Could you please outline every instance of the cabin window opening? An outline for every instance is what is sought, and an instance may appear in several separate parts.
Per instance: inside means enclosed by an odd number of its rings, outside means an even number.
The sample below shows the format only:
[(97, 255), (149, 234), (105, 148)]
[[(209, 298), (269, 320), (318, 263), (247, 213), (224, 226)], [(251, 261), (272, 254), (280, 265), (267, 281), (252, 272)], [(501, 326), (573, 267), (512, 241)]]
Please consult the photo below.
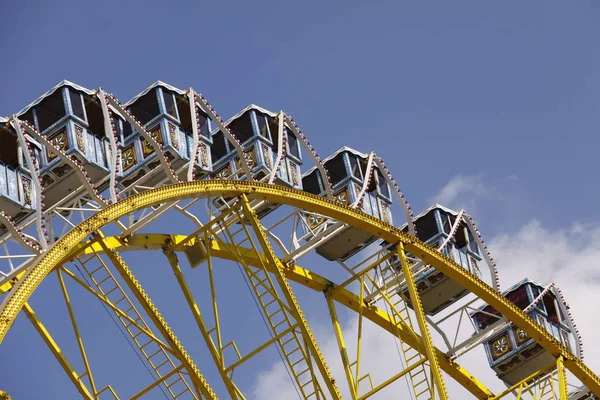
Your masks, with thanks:
[[(500, 318), (500, 313), (490, 306), (488, 306), (481, 310), (485, 312), (479, 312), (475, 315), (475, 319), (480, 331), (486, 328), (497, 321), (499, 316)], [(492, 313), (494, 315), (488, 315)]]
[(443, 232), (447, 234), (450, 234), (452, 225), (452, 223), (449, 216), (446, 213), (440, 212), (441, 220), (442, 222)]
[[(458, 228), (454, 237), (457, 248), (464, 249), (466, 250), (467, 244), (466, 238), (465, 227), (464, 223), (460, 223)], [(455, 221), (456, 217), (452, 217)]]
[(470, 229), (467, 229), (469, 243), (469, 247), (472, 252), (479, 255), (479, 251), (476, 240), (472, 233)]
[(0, 132), (0, 162), (15, 169), (19, 165), (18, 154), (18, 141), (16, 135), (13, 135), (9, 130), (2, 129)]
[(318, 170), (314, 170), (314, 171), (305, 177), (304, 177), (302, 181), (303, 189), (308, 192), (314, 194), (318, 195), (322, 192), (320, 184), (320, 174)]
[(122, 132), (124, 140), (126, 138), (127, 138), (133, 134), (133, 129), (130, 123), (119, 118), (118, 120), (120, 120), (122, 124)]
[(421, 240), (425, 242), (434, 236), (438, 234), (438, 228), (435, 217), (434, 210), (432, 210), (422, 217), (417, 220), (415, 224), (416, 226), (417, 235)]
[(371, 174), (369, 181), (369, 184), (366, 190), (367, 193), (371, 194), (377, 190), (377, 184), (375, 175), (376, 175), (374, 171), (372, 171)]
[(274, 118), (267, 118), (267, 123), (269, 127), (272, 143), (273, 141), (273, 149), (276, 153), (278, 148), (279, 142), (279, 130), (277, 120)]
[(556, 308), (554, 299), (550, 294), (546, 294), (543, 298), (542, 300), (544, 304), (548, 318), (549, 322), (554, 323), (552, 324), (557, 324), (560, 322), (558, 318), (558, 314)]
[(33, 126), (35, 126), (35, 123), (33, 115), (33, 108), (32, 108), (27, 111), (27, 112), (20, 116), (19, 115), (19, 119), (24, 120), (28, 122)]
[(351, 172), (353, 176), (361, 180), (363, 175), (361, 169), (360, 164), (358, 160), (356, 155), (349, 155)]
[(526, 308), (530, 303), (526, 288), (526, 285), (524, 285), (507, 294), (506, 298), (517, 306), (522, 310)]
[(63, 101), (60, 91), (57, 91), (49, 97), (43, 100), (39, 105), (35, 107), (38, 123), (38, 129), (40, 132), (44, 131), (60, 119), (66, 115), (65, 107)]
[(72, 114), (77, 117), (84, 121), (85, 121), (85, 114), (81, 96), (79, 92), (74, 91), (73, 89), (69, 89), (69, 97), (71, 105)]
[(252, 124), (250, 117), (250, 112), (246, 112), (240, 117), (230, 123), (228, 127), (238, 139), (243, 143), (252, 138), (254, 134)]
[(135, 101), (129, 108), (133, 115), (144, 125), (157, 116), (160, 112), (158, 103), (156, 95), (156, 91), (153, 90), (148, 93)]
[(211, 136), (210, 135), (210, 127), (211, 129), (210, 119), (204, 114), (200, 114), (198, 115), (200, 128), (199, 131), (200, 135), (207, 137)]
[(300, 152), (298, 140), (296, 136), (289, 130), (285, 130), (287, 131), (287, 136), (288, 148), (289, 154), (290, 154), (298, 159), (300, 159)]
[(347, 177), (347, 174), (344, 162), (344, 153), (340, 153), (326, 163), (326, 167), (328, 171), (333, 185), (337, 184)]
[(213, 144), (211, 148), (211, 156), (213, 164), (217, 161), (224, 157), (227, 153), (227, 146), (225, 140), (224, 134), (219, 130), (213, 137)]
[(379, 169), (377, 169), (377, 174), (379, 189), (379, 193), (387, 198), (390, 198), (390, 194), (389, 187), (386, 180), (383, 175)]
[(184, 132), (191, 133), (192, 131), (192, 117), (190, 111), (189, 103), (186, 102), (184, 97), (180, 96), (176, 96), (177, 100), (177, 104), (176, 104), (179, 114), (179, 120), (182, 128)]
[(102, 109), (98, 103), (94, 99), (90, 98), (85, 98), (85, 105), (87, 117), (88, 125), (89, 129), (94, 133), (105, 137), (104, 122), (104, 115)]
[(162, 91), (166, 113), (172, 116), (173, 118), (178, 119), (178, 112), (177, 107), (174, 96), (172, 93), (167, 91), (163, 89)]
[(255, 113), (258, 126), (259, 134), (261, 136), (265, 138), (269, 139), (269, 135), (268, 126), (266, 118), (263, 114), (257, 112)]

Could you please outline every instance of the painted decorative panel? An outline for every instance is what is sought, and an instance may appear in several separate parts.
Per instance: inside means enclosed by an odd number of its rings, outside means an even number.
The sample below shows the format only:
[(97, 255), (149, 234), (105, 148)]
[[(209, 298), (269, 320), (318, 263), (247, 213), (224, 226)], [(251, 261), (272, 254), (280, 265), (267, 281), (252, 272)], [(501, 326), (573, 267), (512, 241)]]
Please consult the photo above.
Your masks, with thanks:
[[(80, 126), (78, 125), (74, 125), (75, 137), (76, 141), (76, 145), (79, 150), (85, 153), (84, 129)], [(88, 143), (88, 150), (89, 148), (89, 141)]]
[(169, 137), (172, 145), (175, 149), (179, 149), (179, 144), (178, 131), (176, 126), (170, 123), (168, 125)]
[[(65, 151), (69, 148), (66, 131), (62, 131), (50, 138), (50, 142), (59, 149), (63, 151)], [(52, 161), (58, 156), (48, 149), (47, 154), (48, 158), (48, 162)]]
[(121, 157), (122, 161), (122, 165), (123, 171), (126, 171), (134, 166), (137, 162), (133, 145), (130, 145), (130, 146), (126, 148), (122, 151), (122, 155)]

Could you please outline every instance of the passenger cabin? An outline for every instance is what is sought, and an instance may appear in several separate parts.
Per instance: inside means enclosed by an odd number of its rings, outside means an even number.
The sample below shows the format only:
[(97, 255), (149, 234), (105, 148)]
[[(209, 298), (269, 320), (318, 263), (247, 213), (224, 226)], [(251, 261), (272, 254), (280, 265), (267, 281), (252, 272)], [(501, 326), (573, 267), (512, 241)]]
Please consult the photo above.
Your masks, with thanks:
[[(478, 265), (482, 260), (479, 248), (472, 233), (468, 228), (464, 221), (460, 222), (454, 235), (450, 237), (451, 232), (459, 213), (438, 204), (436, 204), (416, 216), (414, 221), (417, 237), (430, 246), (437, 249), (448, 239), (447, 243), (441, 252), (453, 260), (462, 267), (478, 276), (482, 276)], [(468, 293), (466, 289), (430, 265), (425, 265), (415, 273), (415, 282), (426, 314), (434, 315), (446, 308), (464, 296)], [(403, 285), (400, 290), (408, 305), (412, 308), (407, 286)], [(401, 267), (397, 258), (392, 258), (390, 262), (396, 262), (399, 270)], [(402, 230), (407, 231), (408, 229), (405, 225)]]
[[(38, 132), (69, 156), (75, 157), (84, 167), (93, 183), (97, 183), (108, 175), (107, 154), (109, 148), (108, 141), (105, 135), (103, 113), (99, 101), (92, 91), (64, 80), (19, 113), (18, 117), (34, 125)], [(45, 147), (41, 154), (40, 180), (44, 190), (46, 207), (49, 207), (57, 203), (72, 191), (82, 186), (81, 180), (65, 161)]]
[[(256, 180), (268, 180), (278, 156), (279, 138), (279, 128), (277, 114), (255, 105), (250, 105), (226, 122), (226, 125), (241, 143), (253, 173)], [(283, 131), (286, 145), (281, 162), (273, 183), (280, 185), (302, 189), (302, 184), (300, 167), (302, 164), (301, 146), (299, 140), (286, 124)], [(241, 163), (237, 152), (231, 143), (220, 130), (214, 130), (213, 135), (213, 147), (212, 158), (214, 169), (213, 178), (226, 179), (240, 176)]]
[[(254, 179), (268, 183), (278, 156), (279, 140), (279, 128), (278, 115), (270, 111), (255, 105), (250, 105), (227, 121), (226, 125), (229, 129), (242, 144), (243, 149)], [(285, 146), (279, 167), (273, 180), (273, 184), (302, 189), (301, 169), (302, 161), (301, 145), (300, 140), (286, 124), (283, 129)], [(213, 133), (212, 159), (213, 167), (212, 179), (245, 179), (238, 152), (222, 131), (217, 129)], [(276, 208), (277, 204), (265, 204), (255, 211), (259, 216), (263, 216)], [(217, 208), (225, 205), (217, 203)]]
[[(339, 201), (351, 205), (357, 202), (356, 207), (366, 213), (391, 224), (392, 218), (390, 207), (392, 203), (391, 192), (384, 174), (378, 167), (374, 165), (370, 179), (367, 175), (368, 155), (359, 152), (347, 147), (343, 147), (325, 159), (324, 164), (330, 176), (334, 197)], [(347, 259), (378, 238), (360, 229), (345, 225), (337, 234), (326, 240), (317, 247), (317, 253), (330, 261)], [(318, 195), (325, 195), (325, 187), (320, 173), (316, 167), (304, 174), (302, 182), (305, 191)], [(361, 199), (358, 199), (366, 180), (368, 185)], [(324, 220), (315, 220), (315, 226), (309, 226), (312, 231)]]
[[(199, 180), (212, 171), (211, 150), (212, 139), (210, 135), (211, 127), (211, 122), (205, 113), (198, 110), (199, 142), (197, 157), (193, 157), (193, 130), (192, 125), (194, 120), (186, 92), (159, 81), (149, 87), (129, 102), (124, 105), (157, 140), (159, 145), (173, 168), (181, 178), (185, 178), (187, 174), (186, 166), (191, 159), (195, 159), (194, 177)], [(143, 186), (153, 186), (167, 177), (163, 172), (151, 174), (154, 169), (160, 165), (160, 161), (151, 144), (125, 120), (119, 116), (112, 114), (116, 129), (123, 146), (121, 156), (122, 175), (119, 179), (121, 190), (128, 187), (143, 177), (148, 177), (143, 180)]]
[[(29, 169), (23, 156), (22, 150), (16, 133), (10, 124), (8, 119), (0, 118), (0, 210), (17, 222), (34, 212), (36, 206), (35, 201), (34, 190)], [(32, 147), (37, 157), (40, 157), (41, 153), (40, 147), (33, 144)], [(0, 232), (6, 230), (0, 223)]]
[[(545, 350), (517, 326), (511, 324), (483, 344), (486, 352), (489, 364), (496, 373), (498, 377), (509, 385), (515, 384), (555, 361), (554, 356)], [(571, 334), (564, 304), (558, 300), (552, 291), (548, 291), (541, 299), (537, 299), (546, 287), (529, 279), (525, 279), (502, 293), (510, 301), (523, 310), (535, 302), (526, 313), (543, 327), (560, 342), (569, 349), (571, 349)], [(481, 332), (497, 321), (500, 315), (492, 306), (487, 305), (482, 307), (471, 316), (477, 331)]]

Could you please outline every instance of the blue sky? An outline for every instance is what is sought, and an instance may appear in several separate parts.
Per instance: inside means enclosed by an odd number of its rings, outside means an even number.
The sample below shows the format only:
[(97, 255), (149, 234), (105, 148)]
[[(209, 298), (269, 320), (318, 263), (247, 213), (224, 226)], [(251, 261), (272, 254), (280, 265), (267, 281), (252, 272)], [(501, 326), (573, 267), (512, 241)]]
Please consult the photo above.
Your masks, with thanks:
[[(563, 240), (568, 252), (586, 253), (593, 244), (581, 249), (600, 221), (600, 188), (597, 182), (600, 114), (600, 4), (591, 1), (485, 2), (476, 1), (430, 2), (387, 1), (303, 2), (258, 1), (254, 2), (67, 2), (5, 1), (1, 10), (0, 43), (5, 55), (0, 67), (0, 115), (12, 115), (64, 78), (92, 89), (101, 86), (126, 101), (157, 79), (185, 89), (191, 86), (206, 96), (222, 116), (229, 116), (250, 103), (291, 113), (322, 156), (346, 145), (361, 151), (376, 151), (387, 163), (415, 210), (420, 210), (436, 199), (471, 208), (483, 232), (509, 254), (505, 237)], [(583, 226), (584, 236), (573, 233), (576, 226)], [(543, 231), (535, 231), (534, 220)]]

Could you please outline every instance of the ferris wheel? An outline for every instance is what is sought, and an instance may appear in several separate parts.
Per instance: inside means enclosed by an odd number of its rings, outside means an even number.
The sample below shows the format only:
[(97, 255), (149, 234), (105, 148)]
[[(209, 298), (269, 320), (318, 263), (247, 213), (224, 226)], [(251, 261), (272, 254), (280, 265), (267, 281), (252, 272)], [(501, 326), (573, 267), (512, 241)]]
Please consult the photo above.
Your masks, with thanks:
[[(540, 283), (532, 276), (501, 288), (500, 271), (467, 210), (452, 210), (436, 203), (416, 216), (381, 157), (345, 147), (322, 159), (290, 115), (250, 105), (225, 122), (203, 96), (158, 81), (124, 105), (104, 89), (90, 90), (64, 80), (13, 117), (0, 119), (0, 317), (0, 350), (21, 348), (32, 370), (42, 365), (34, 357), (45, 357), (69, 384), (70, 395), (49, 392), (49, 398), (123, 399), (130, 398), (214, 399), (218, 398), (327, 399), (407, 398), (414, 399), (593, 399), (600, 395), (600, 380), (583, 362), (582, 342), (567, 303), (557, 285)], [(49, 378), (39, 377), (0, 383), (9, 392)], [(44, 354), (28, 352), (31, 334), (48, 349)], [(272, 365), (279, 378), (265, 381), (265, 370)], [(474, 361), (483, 367), (468, 369)]]

